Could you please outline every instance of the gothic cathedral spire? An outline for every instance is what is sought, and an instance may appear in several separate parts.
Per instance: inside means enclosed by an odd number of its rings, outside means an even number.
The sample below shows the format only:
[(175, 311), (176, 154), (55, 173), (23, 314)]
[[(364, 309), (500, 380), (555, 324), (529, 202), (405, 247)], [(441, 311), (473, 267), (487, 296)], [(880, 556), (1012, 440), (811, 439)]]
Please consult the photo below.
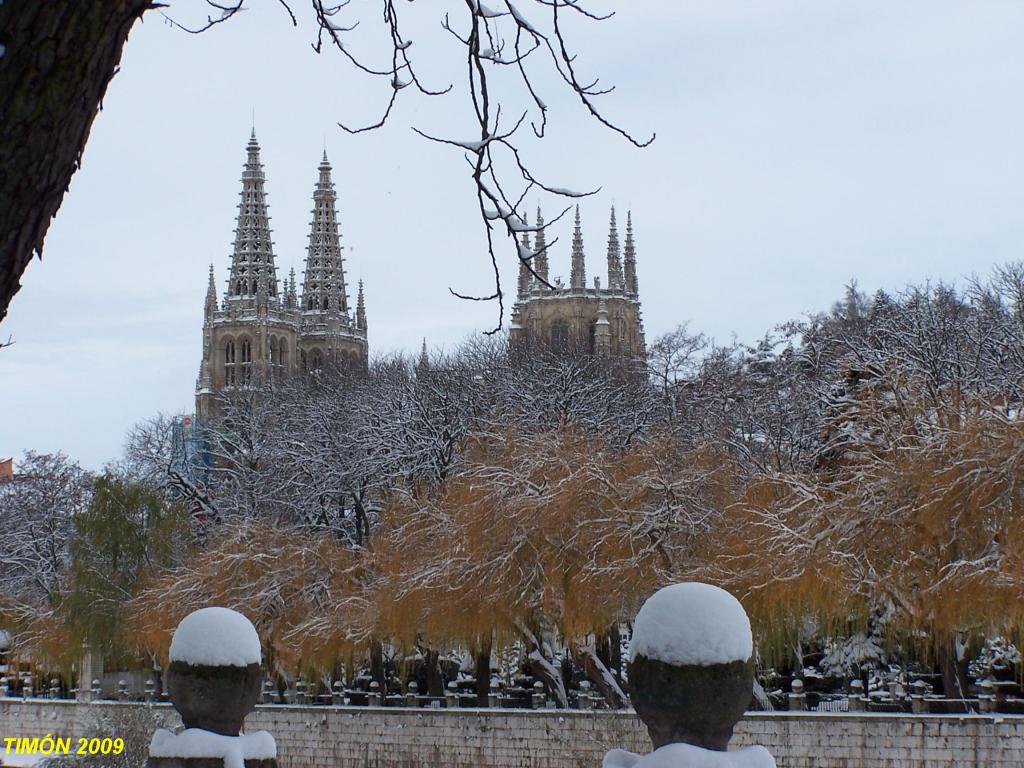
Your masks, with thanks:
[(308, 244), (301, 307), (303, 311), (325, 311), (331, 314), (348, 315), (349, 309), (336, 207), (336, 196), (331, 176), (331, 167), (325, 151), (319, 167), (319, 178), (313, 193), (314, 208)]
[[(536, 231), (534, 243), (534, 260), (533, 267), (535, 272), (545, 283), (549, 283), (549, 265), (547, 248), (545, 236), (544, 221), (540, 208), (538, 206), (537, 213)], [(543, 289), (547, 286), (542, 285), (538, 286)]]
[(634, 297), (638, 295), (638, 284), (636, 270), (636, 254), (631, 217), (631, 211), (627, 211), (627, 227), (624, 251), (625, 290), (629, 295)]
[(607, 254), (608, 280), (608, 290), (614, 292), (623, 290), (624, 280), (620, 255), (620, 248), (614, 206), (611, 208)]
[(518, 294), (521, 298), (529, 293), (531, 283), (533, 279), (528, 265), (524, 258), (531, 256), (529, 232), (523, 232), (520, 247), (517, 249), (520, 257), (519, 265), (518, 284)]
[(241, 199), (239, 205), (227, 299), (232, 302), (252, 300), (262, 292), (276, 302), (277, 292), (276, 267), (272, 244), (265, 188), (265, 177), (260, 159), (260, 148), (253, 130), (247, 146), (247, 160), (243, 168)]
[(366, 332), (367, 328), (363, 283), (361, 278), (358, 283), (358, 289), (356, 313), (356, 327)]
[(210, 263), (208, 285), (205, 303), (205, 312), (207, 317), (211, 317), (218, 307), (217, 302), (216, 288), (213, 263)]
[(575, 212), (575, 224), (572, 241), (570, 286), (573, 291), (580, 291), (586, 288), (585, 260), (579, 207), (577, 204)]

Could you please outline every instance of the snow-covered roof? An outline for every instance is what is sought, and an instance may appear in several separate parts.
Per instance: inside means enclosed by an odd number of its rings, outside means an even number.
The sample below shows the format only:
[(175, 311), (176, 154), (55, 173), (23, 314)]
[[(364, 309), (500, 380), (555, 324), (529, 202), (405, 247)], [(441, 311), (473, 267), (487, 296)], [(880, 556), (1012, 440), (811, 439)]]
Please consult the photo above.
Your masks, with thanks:
[(207, 607), (191, 613), (180, 622), (172, 638), (170, 649), (170, 661), (184, 661), (192, 665), (231, 666), (244, 666), (261, 662), (261, 650), (259, 637), (252, 623), (239, 612), (224, 607)]
[(651, 596), (640, 609), (635, 621), (629, 656), (634, 659), (641, 655), (651, 659), (677, 665), (706, 665), (748, 660), (752, 656), (753, 648), (751, 628), (746, 612), (737, 599), (723, 589), (701, 582), (685, 582), (664, 587)]

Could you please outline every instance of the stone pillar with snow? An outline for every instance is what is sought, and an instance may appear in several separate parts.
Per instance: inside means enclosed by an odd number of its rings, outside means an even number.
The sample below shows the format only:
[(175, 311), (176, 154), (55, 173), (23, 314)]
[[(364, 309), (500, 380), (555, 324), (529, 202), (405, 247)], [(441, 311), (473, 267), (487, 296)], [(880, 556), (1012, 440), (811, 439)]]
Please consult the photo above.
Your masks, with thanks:
[(183, 619), (173, 635), (170, 650), (170, 665), (166, 674), (166, 686), (171, 702), (180, 715), (185, 727), (179, 734), (158, 728), (151, 741), (146, 768), (277, 768), (275, 740), (267, 731), (241, 734), (244, 718), (255, 706), (261, 687), (261, 651), (259, 638), (252, 623), (242, 614), (226, 608), (210, 607), (193, 612)]
[(636, 616), (628, 663), (629, 693), (636, 712), (647, 727), (655, 750), (642, 756), (618, 748), (607, 752), (602, 768), (775, 768), (775, 760), (762, 745), (728, 751), (732, 730), (751, 702), (754, 676), (753, 643), (749, 620), (740, 602), (725, 590), (704, 583), (690, 582), (663, 587), (646, 601)]

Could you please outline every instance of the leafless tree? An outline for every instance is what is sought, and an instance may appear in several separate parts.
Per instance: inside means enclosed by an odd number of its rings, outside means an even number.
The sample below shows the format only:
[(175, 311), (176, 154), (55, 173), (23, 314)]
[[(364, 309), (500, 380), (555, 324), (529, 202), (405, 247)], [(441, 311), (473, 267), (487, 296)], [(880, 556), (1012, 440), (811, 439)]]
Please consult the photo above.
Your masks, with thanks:
[(18, 467), (18, 473), (13, 480), (0, 484), (0, 529), (3, 533), (3, 546), (0, 550), (0, 583), (4, 584), (0, 597), (0, 611), (18, 625), (52, 613), (57, 607), (66, 588), (70, 558), (69, 548), (75, 529), (75, 517), (88, 505), (93, 477), (63, 454), (41, 454), (26, 452)]
[[(575, 24), (607, 21), (614, 15), (595, 13), (578, 0), (496, 0), (490, 5), (474, 0), (446, 4), (437, 10), (438, 32), (418, 28), (415, 44), (404, 22), (409, 11), (393, 0), (380, 0), (379, 42), (371, 39), (369, 56), (357, 55), (353, 40), (373, 34), (372, 15), (360, 4), (311, 0), (305, 12), (296, 0), (277, 0), (291, 24), (312, 23), (314, 52), (333, 50), (366, 76), (379, 79), (389, 100), (379, 117), (360, 127), (341, 121), (340, 128), (354, 134), (379, 128), (388, 121), (401, 94), (441, 97), (455, 89), (451, 73), (421, 73), (418, 52), (451, 42), (465, 50), (465, 94), (474, 114), (464, 137), (437, 136), (413, 127), (424, 139), (459, 150), (467, 162), (487, 240), (495, 290), (482, 295), (468, 295), (451, 289), (455, 296), (498, 303), (497, 331), (502, 327), (505, 292), (500, 279), (496, 237), (504, 237), (510, 251), (533, 272), (533, 254), (520, 247), (516, 234), (538, 228), (525, 222), (524, 200), (539, 193), (566, 200), (589, 195), (557, 186), (530, 167), (521, 143), (528, 130), (535, 139), (544, 139), (549, 115), (546, 90), (558, 90), (582, 105), (595, 120), (637, 147), (647, 146), (655, 136), (640, 140), (605, 116), (598, 101), (613, 88), (584, 70), (570, 41)], [(6, 237), (0, 241), (0, 321), (33, 254), (41, 252), (43, 238), (82, 154), (90, 127), (108, 83), (117, 70), (121, 49), (132, 25), (145, 11), (166, 6), (146, 0), (121, 0), (84, 9), (71, 2), (40, 3), (13, 0), (0, 6), (0, 21), (6, 52), (0, 55), (0, 165), (8, 170), (3, 193)], [(174, 27), (197, 34), (228, 21), (246, 8), (246, 0), (207, 0), (202, 15), (193, 23), (177, 7), (161, 12)]]

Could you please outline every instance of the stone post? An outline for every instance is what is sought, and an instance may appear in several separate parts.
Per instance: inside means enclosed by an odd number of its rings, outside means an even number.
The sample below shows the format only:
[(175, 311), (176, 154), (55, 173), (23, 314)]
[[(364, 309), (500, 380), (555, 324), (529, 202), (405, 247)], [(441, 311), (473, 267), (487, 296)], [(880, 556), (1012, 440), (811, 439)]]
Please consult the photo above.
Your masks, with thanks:
[(90, 701), (99, 697), (94, 694), (94, 686), (90, 685), (103, 674), (104, 661), (102, 654), (94, 650), (87, 644), (83, 644), (82, 653), (79, 664), (79, 679), (77, 699), (81, 701)]
[(802, 680), (798, 679), (793, 679), (791, 686), (791, 692), (788, 697), (788, 707), (790, 711), (807, 711), (807, 701)]
[(333, 706), (341, 706), (344, 702), (344, 684), (340, 679), (334, 681), (332, 685), (331, 701)]
[(368, 698), (368, 706), (382, 706), (382, 695), (380, 691), (380, 685), (378, 681), (375, 680), (370, 683)]
[(995, 711), (995, 700), (993, 684), (990, 680), (984, 680), (979, 684), (980, 692), (978, 696), (979, 707), (979, 711), (983, 713), (989, 713)]
[(90, 692), (93, 700), (99, 700), (102, 695), (102, 685), (100, 679), (94, 678), (91, 683), (91, 688)]
[(158, 729), (151, 740), (146, 768), (277, 768), (277, 749), (273, 737), (265, 731), (240, 733), (246, 715), (253, 710), (261, 690), (261, 663), (260, 640), (251, 622), (241, 614), (225, 608), (205, 608), (186, 616), (175, 631), (170, 648), (170, 664), (166, 673), (166, 687), (172, 704), (181, 717), (185, 730), (179, 733)]
[(307, 685), (300, 674), (295, 684), (295, 703), (299, 705), (303, 705), (307, 703)]
[(33, 697), (33, 683), (31, 674), (27, 674), (23, 677), (22, 693), (22, 697), (26, 700)]
[(496, 708), (500, 706), (500, 683), (498, 679), (492, 678), (489, 685), (488, 698), (488, 707), (492, 708)]
[(8, 677), (4, 676), (0, 678), (0, 698), (8, 698), (10, 691)]
[(52, 678), (50, 681), (50, 686), (48, 692), (50, 700), (54, 700), (59, 699), (61, 689), (57, 678)]
[(128, 702), (128, 683), (123, 679), (118, 680), (117, 693), (117, 698), (119, 702)]
[(413, 680), (409, 682), (407, 687), (406, 700), (407, 707), (418, 707), (418, 702), (417, 698), (418, 694), (418, 685), (417, 681)]
[(459, 708), (458, 691), (458, 686), (455, 680), (449, 682), (446, 694), (446, 706), (449, 708)]
[(924, 698), (930, 690), (929, 684), (923, 680), (920, 679), (911, 684), (911, 703), (912, 713), (917, 714), (926, 714), (928, 710), (927, 700)]
[(579, 710), (592, 710), (594, 705), (590, 690), (590, 682), (585, 680), (580, 682), (580, 690), (577, 699)]
[(863, 681), (859, 678), (850, 681), (850, 693), (848, 699), (848, 711), (852, 712), (865, 711), (864, 688)]
[(537, 709), (543, 708), (545, 700), (544, 686), (542, 682), (538, 680), (533, 685), (533, 693), (531, 698), (532, 708)]
[(651, 755), (641, 756), (617, 748), (606, 753), (602, 768), (633, 768), (638, 765), (665, 766), (710, 766), (741, 765), (747, 768), (775, 768), (775, 761), (763, 746), (749, 746), (724, 756), (735, 726), (753, 699), (754, 649), (749, 619), (739, 601), (724, 590), (707, 584), (693, 582), (672, 585), (659, 590), (644, 603), (635, 620), (627, 670), (633, 707), (647, 728), (655, 749)]
[(155, 682), (152, 678), (146, 679), (145, 688), (145, 698), (146, 702), (151, 703), (155, 701), (156, 697), (156, 686)]

